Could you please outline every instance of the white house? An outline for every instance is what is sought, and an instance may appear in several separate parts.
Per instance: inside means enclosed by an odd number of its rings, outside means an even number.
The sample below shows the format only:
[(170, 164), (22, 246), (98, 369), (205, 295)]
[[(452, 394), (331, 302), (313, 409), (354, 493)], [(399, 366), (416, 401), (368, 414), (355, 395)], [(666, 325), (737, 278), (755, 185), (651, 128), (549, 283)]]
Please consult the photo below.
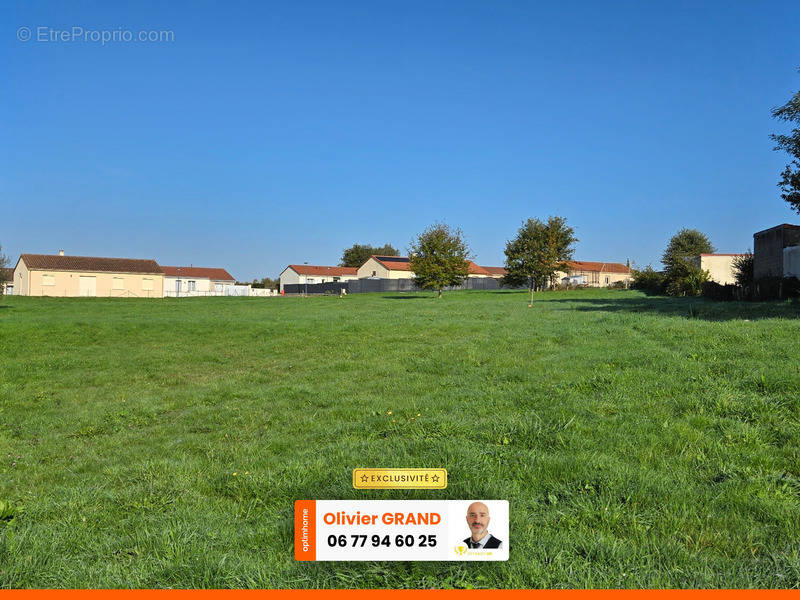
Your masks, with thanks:
[(336, 282), (358, 279), (357, 269), (349, 267), (307, 265), (289, 264), (280, 275), (280, 291), (283, 292), (285, 285), (298, 284), (312, 284)]
[(234, 293), (236, 290), (234, 278), (223, 268), (211, 268), (187, 266), (161, 266), (164, 273), (164, 297), (210, 296), (247, 295)]

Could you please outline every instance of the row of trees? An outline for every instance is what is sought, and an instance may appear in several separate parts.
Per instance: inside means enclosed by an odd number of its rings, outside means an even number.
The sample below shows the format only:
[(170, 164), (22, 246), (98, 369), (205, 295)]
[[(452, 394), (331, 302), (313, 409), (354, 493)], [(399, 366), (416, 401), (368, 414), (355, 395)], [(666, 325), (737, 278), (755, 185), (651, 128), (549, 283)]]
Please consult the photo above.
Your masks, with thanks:
[[(568, 271), (567, 261), (572, 259), (577, 238), (564, 217), (552, 216), (545, 222), (538, 219), (529, 219), (524, 222), (513, 239), (507, 242), (505, 250), (505, 268), (507, 272), (502, 284), (516, 287), (527, 286), (533, 303), (533, 292), (544, 287), (555, 278), (556, 271)], [(415, 275), (415, 282), (421, 289), (432, 289), (437, 291), (437, 297), (441, 297), (444, 287), (460, 285), (468, 275), (470, 252), (460, 229), (451, 229), (447, 224), (436, 224), (429, 227), (412, 242), (409, 248), (410, 266)]]

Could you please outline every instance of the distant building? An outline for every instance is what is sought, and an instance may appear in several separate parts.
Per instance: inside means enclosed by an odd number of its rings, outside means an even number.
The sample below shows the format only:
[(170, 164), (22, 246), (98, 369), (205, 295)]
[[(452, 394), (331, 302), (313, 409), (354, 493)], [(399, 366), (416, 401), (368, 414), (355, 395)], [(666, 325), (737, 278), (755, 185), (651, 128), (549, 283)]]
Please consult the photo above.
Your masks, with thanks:
[(163, 266), (164, 276), (164, 297), (204, 296), (216, 296), (233, 295), (235, 280), (225, 269), (187, 266)]
[(280, 275), (280, 291), (283, 292), (285, 285), (299, 284), (313, 284), (346, 281), (358, 278), (358, 269), (349, 267), (305, 265), (292, 264), (287, 266)]
[(709, 272), (710, 279), (715, 282), (722, 285), (731, 284), (735, 284), (735, 279), (733, 265), (733, 261), (738, 257), (744, 256), (744, 254), (721, 254), (703, 253), (693, 259), (694, 264), (702, 270)]
[(14, 291), (16, 295), (32, 296), (85, 297), (140, 297), (163, 298), (164, 272), (155, 260), (69, 256), (64, 256), (63, 251), (58, 255), (21, 254), (14, 271)]
[(14, 291), (14, 268), (1, 268), (0, 272), (3, 276), (0, 280), (2, 280), (2, 291), (1, 289), (3, 295), (13, 295)]
[(796, 276), (800, 278), (800, 256), (797, 256), (800, 245), (800, 225), (782, 224), (754, 234), (754, 279), (770, 276), (782, 277), (791, 276)]
[(621, 282), (627, 287), (632, 279), (632, 272), (629, 266), (621, 263), (584, 261), (568, 261), (569, 272), (565, 273), (560, 271), (555, 274), (561, 284), (586, 285), (590, 287), (606, 287)]
[(483, 266), (482, 268), (489, 273), (489, 276), (495, 279), (501, 279), (507, 275), (507, 270), (503, 267), (499, 267)]
[[(410, 260), (408, 257), (394, 256), (383, 256), (373, 255), (357, 270), (358, 278), (404, 279), (413, 279), (415, 276), (410, 266)], [(482, 278), (495, 277), (490, 271), (485, 268), (478, 265), (472, 261), (468, 261), (468, 277), (473, 277)]]

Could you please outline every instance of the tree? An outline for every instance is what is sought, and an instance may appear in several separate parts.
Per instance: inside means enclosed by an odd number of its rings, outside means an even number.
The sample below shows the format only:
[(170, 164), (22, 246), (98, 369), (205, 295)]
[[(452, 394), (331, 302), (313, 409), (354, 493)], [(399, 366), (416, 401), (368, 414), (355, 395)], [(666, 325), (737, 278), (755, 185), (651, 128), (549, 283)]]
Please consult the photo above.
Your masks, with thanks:
[(266, 277), (259, 279), (254, 278), (250, 285), (254, 288), (259, 289), (279, 289), (280, 279), (273, 279)]
[(372, 255), (385, 256), (399, 256), (399, 251), (389, 244), (379, 247), (374, 247), (370, 245), (355, 244), (344, 250), (339, 265), (343, 267), (353, 267), (357, 268), (364, 264)]
[(665, 266), (664, 277), (665, 290), (667, 294), (676, 296), (697, 295), (701, 293), (702, 283), (708, 280), (708, 273), (700, 269), (697, 257), (704, 253), (713, 253), (715, 250), (707, 236), (698, 230), (683, 228), (672, 237), (662, 256), (662, 262)]
[(417, 239), (412, 241), (408, 249), (410, 260), (410, 268), (414, 272), (416, 285), (423, 289), (433, 289), (438, 291), (437, 298), (441, 298), (443, 287), (460, 285), (468, 275), (470, 252), (460, 229), (451, 229), (447, 224), (434, 224), (418, 235)]
[(655, 271), (650, 264), (643, 269), (632, 269), (632, 280), (631, 287), (634, 289), (639, 289), (651, 294), (662, 294), (664, 290), (664, 273)]
[(744, 287), (751, 287), (754, 282), (754, 255), (749, 250), (748, 252), (733, 259), (732, 264), (734, 278), (737, 284)]
[(507, 242), (505, 253), (506, 257), (505, 266), (508, 273), (503, 280), (503, 284), (512, 286), (527, 285), (530, 291), (532, 304), (534, 291), (545, 287), (548, 281), (553, 279), (557, 271), (569, 271), (567, 261), (573, 258), (574, 250), (573, 245), (579, 240), (575, 237), (573, 228), (567, 226), (565, 217), (550, 216), (545, 224), (539, 219), (529, 219), (523, 223), (514, 239)]
[(778, 185), (783, 192), (781, 196), (796, 212), (800, 213), (800, 90), (784, 105), (772, 110), (772, 116), (780, 121), (793, 122), (799, 124), (788, 135), (778, 134), (771, 135), (771, 139), (776, 142), (775, 151), (782, 150), (788, 153), (792, 158), (783, 171), (781, 180)]

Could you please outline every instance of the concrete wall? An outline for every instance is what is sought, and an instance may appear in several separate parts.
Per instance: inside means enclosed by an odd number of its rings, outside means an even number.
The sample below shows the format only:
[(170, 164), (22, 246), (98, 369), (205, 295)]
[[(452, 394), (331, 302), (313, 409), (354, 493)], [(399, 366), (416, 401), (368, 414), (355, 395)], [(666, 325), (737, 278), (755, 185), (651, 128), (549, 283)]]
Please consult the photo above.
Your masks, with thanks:
[(733, 262), (735, 258), (743, 255), (731, 254), (718, 254), (714, 255), (700, 255), (699, 260), (699, 268), (709, 272), (711, 280), (722, 285), (729, 284), (735, 284), (733, 268)]
[(782, 277), (784, 272), (783, 261), (783, 249), (790, 246), (800, 245), (800, 226), (788, 225), (784, 224), (754, 234), (754, 278), (758, 279), (768, 276)]
[(783, 249), (783, 277), (796, 277), (800, 279), (800, 245), (796, 246), (791, 246)]
[[(98, 297), (131, 297), (162, 298), (164, 294), (164, 274), (49, 271), (45, 270), (28, 270), (21, 260), (15, 272), (15, 285), (19, 286), (19, 295), (65, 297), (78, 297), (82, 295), (90, 295)], [(86, 283), (93, 283), (94, 294), (81, 293), (81, 277), (85, 278)]]

